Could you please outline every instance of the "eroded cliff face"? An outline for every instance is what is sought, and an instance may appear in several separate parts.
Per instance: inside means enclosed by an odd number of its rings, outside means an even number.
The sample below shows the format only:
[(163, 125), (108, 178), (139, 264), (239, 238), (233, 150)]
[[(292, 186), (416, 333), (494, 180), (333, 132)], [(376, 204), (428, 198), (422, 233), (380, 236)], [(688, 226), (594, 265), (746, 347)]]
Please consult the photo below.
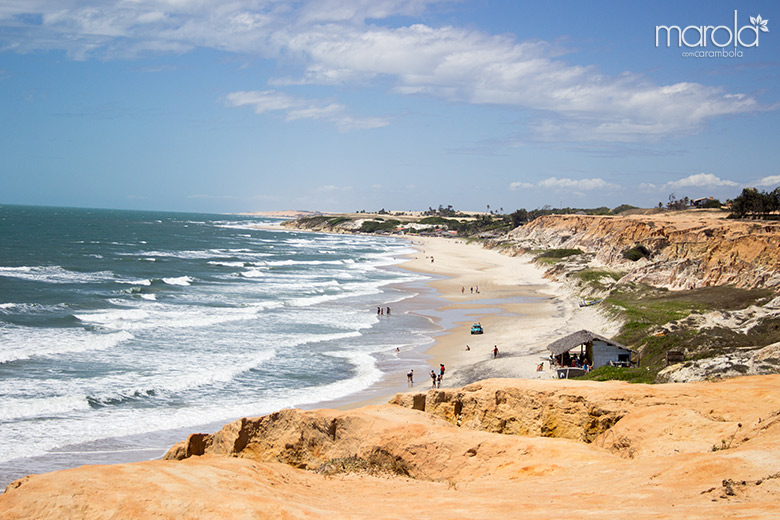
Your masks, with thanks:
[[(608, 383), (577, 381), (486, 380), (457, 389), (432, 389), (424, 393), (397, 394), (389, 403), (423, 411), (465, 429), (526, 436), (568, 439), (594, 445), (626, 458), (641, 458), (651, 456), (709, 452), (727, 438), (731, 448), (758, 436), (770, 426), (780, 435), (780, 398), (770, 397), (771, 381), (780, 382), (780, 377), (772, 376), (769, 380), (758, 377), (744, 378), (745, 386), (737, 379), (711, 383), (692, 383), (684, 385), (637, 385), (621, 382)], [(750, 395), (762, 401), (749, 409), (743, 407)]]
[[(459, 446), (458, 431), (484, 432), (531, 438), (567, 439), (582, 444), (593, 444), (624, 457), (637, 457), (662, 454), (707, 453), (729, 436), (733, 446), (746, 442), (768, 427), (770, 417), (780, 435), (780, 396), (771, 386), (780, 382), (780, 376), (744, 378), (713, 383), (692, 383), (685, 385), (634, 385), (623, 382), (562, 381), (554, 380), (486, 380), (459, 388), (397, 394), (390, 402), (391, 407), (370, 407), (355, 411), (320, 410), (306, 411), (289, 409), (252, 419), (244, 418), (229, 424), (215, 434), (195, 434), (171, 448), (164, 459), (178, 460), (206, 454), (247, 458), (265, 462), (281, 462), (302, 469), (317, 469), (330, 460), (355, 456), (385, 468), (394, 473), (427, 480), (454, 478), (458, 471), (458, 456), (469, 450)], [(491, 471), (491, 462), (467, 477), (477, 478)], [(678, 442), (662, 437), (671, 427)], [(746, 409), (745, 404), (753, 399), (761, 400)], [(442, 464), (442, 453), (448, 453), (445, 459), (454, 465)], [(669, 416), (679, 419), (672, 425)]]
[[(701, 216), (692, 212), (674, 216), (635, 216), (627, 217), (568, 215), (544, 216), (510, 232), (510, 238), (520, 248), (526, 250), (561, 248), (576, 248), (595, 255), (596, 261), (626, 273), (621, 281), (631, 281), (675, 289), (687, 289), (706, 286), (728, 284), (747, 288), (780, 286), (780, 223), (762, 223), (731, 221), (705, 214)], [(639, 244), (651, 252), (650, 258), (633, 262), (623, 258), (623, 252)]]
[[(404, 519), (423, 510), (444, 518), (503, 519), (543, 519), (557, 517), (602, 517), (606, 512), (618, 518), (653, 519), (768, 518), (780, 515), (776, 498), (780, 490), (780, 376), (741, 377), (721, 382), (649, 386), (581, 381), (487, 380), (462, 388), (398, 394), (389, 405), (352, 410), (285, 410), (265, 416), (234, 421), (215, 434), (195, 434), (170, 450), (165, 460), (105, 466), (91, 466), (27, 477), (11, 484), (0, 498), (0, 517), (12, 519), (270, 518)], [(360, 461), (357, 472), (337, 461)], [(329, 467), (343, 470), (322, 472)]]

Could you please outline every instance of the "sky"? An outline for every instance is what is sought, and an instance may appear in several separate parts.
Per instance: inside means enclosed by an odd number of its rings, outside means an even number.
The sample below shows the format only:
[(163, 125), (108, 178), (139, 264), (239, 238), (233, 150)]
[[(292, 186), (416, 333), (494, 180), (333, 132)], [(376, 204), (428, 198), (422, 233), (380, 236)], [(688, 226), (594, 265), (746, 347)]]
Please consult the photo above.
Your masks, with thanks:
[(473, 0), (0, 0), (0, 203), (177, 211), (236, 212), (299, 209), (330, 211), (419, 210), (444, 205), (467, 211), (530, 209), (544, 207), (655, 206), (673, 196), (734, 198), (747, 186), (769, 191), (780, 185), (780, 29), (776, 1), (561, 1), (536, 2)]

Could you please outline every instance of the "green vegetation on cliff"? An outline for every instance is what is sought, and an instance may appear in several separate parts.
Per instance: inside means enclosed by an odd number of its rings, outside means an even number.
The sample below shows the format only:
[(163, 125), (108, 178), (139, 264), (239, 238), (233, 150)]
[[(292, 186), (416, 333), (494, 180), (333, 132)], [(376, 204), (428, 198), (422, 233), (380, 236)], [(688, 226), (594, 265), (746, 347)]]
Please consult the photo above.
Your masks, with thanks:
[(638, 284), (619, 285), (603, 302), (625, 322), (621, 330), (614, 339), (640, 352), (641, 357), (640, 366), (654, 374), (665, 366), (666, 352), (672, 350), (683, 351), (687, 359), (697, 359), (721, 355), (742, 347), (767, 345), (780, 338), (780, 320), (770, 318), (758, 319), (755, 325), (744, 332), (716, 326), (702, 326), (697, 323), (696, 316), (713, 311), (739, 311), (754, 305), (764, 303), (774, 295), (771, 289), (741, 289), (729, 286), (718, 286), (678, 291), (671, 291)]

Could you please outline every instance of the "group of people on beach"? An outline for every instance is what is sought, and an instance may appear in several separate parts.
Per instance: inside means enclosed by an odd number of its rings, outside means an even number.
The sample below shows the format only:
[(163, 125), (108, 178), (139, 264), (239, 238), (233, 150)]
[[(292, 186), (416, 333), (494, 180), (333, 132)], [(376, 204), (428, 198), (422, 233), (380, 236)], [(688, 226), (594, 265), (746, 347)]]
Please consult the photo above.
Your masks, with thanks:
[(444, 364), (440, 364), (439, 374), (436, 374), (435, 370), (430, 370), (430, 377), (432, 381), (432, 388), (440, 388), (441, 382), (445, 372), (445, 368)]
[[(439, 373), (437, 374), (435, 370), (432, 369), (430, 372), (430, 377), (432, 381), (432, 388), (440, 388), (441, 382), (445, 372), (445, 365), (440, 363)], [(414, 371), (412, 368), (407, 374), (407, 382), (410, 387), (414, 385)]]
[[(472, 286), (471, 288), (470, 286), (470, 291), (473, 295), (475, 293), (479, 294), (479, 287), (477, 286)], [(461, 289), (462, 294), (466, 293), (465, 292), (465, 286), (462, 286)]]
[(391, 314), (391, 310), (389, 306), (385, 308), (378, 306), (377, 309), (377, 315), (385, 315), (385, 314), (389, 316)]

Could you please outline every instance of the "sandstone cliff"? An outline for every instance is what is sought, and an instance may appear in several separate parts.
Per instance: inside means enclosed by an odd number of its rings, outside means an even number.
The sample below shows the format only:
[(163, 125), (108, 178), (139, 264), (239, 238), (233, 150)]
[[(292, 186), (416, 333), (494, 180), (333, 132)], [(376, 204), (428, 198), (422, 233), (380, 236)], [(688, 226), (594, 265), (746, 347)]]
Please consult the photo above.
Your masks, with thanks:
[(654, 386), (567, 381), (488, 380), (462, 388), (397, 395), (394, 404), (343, 412), (285, 410), (264, 417), (235, 421), (213, 435), (193, 435), (169, 451), (166, 460), (108, 466), (92, 466), (25, 478), (10, 484), (0, 499), (0, 517), (6, 519), (210, 518), (298, 518), (397, 519), (430, 514), (438, 518), (539, 519), (556, 517), (657, 519), (766, 518), (780, 515), (776, 498), (780, 490), (780, 376), (742, 377), (722, 382)]
[[(706, 213), (696, 213), (692, 211), (674, 215), (632, 216), (628, 217), (616, 216), (559, 215), (542, 217), (510, 232), (509, 236), (516, 246), (525, 250), (560, 248), (576, 248), (595, 255), (596, 261), (626, 273), (621, 282), (634, 281), (660, 287), (679, 289), (728, 284), (747, 288), (780, 286), (780, 223), (750, 222), (725, 220)], [(650, 253), (649, 258), (634, 262), (623, 258), (623, 252), (638, 245), (645, 247)]]

